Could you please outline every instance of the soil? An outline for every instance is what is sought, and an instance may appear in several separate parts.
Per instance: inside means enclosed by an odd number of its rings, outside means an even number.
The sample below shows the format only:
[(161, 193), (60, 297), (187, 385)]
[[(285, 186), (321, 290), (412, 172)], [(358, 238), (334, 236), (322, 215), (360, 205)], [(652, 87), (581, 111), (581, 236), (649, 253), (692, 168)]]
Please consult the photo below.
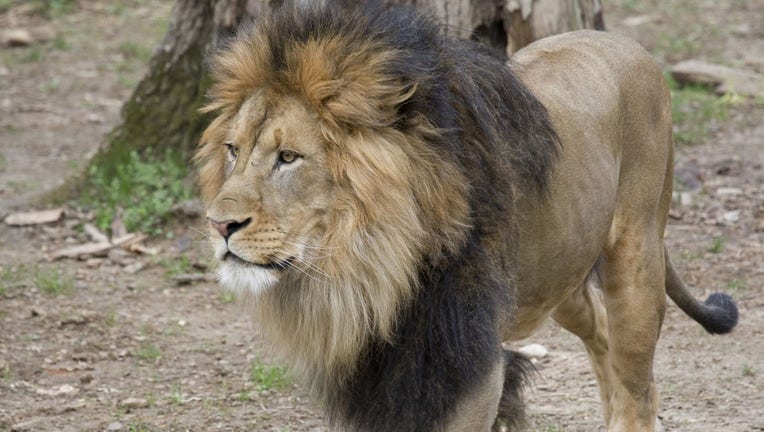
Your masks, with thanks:
[[(210, 280), (203, 222), (197, 219), (179, 220), (171, 230), (172, 238), (151, 240), (147, 245), (160, 251), (156, 256), (115, 249), (102, 256), (81, 260), (50, 260), (53, 250), (91, 241), (82, 229), (89, 217), (87, 211), (68, 206), (65, 218), (57, 223), (24, 227), (0, 226), (0, 431), (192, 431), (213, 430), (302, 431), (325, 430), (324, 422), (299, 385), (281, 375), (246, 317), (244, 308)], [(659, 415), (665, 431), (764, 431), (764, 299), (764, 177), (764, 103), (761, 98), (736, 98), (728, 106), (728, 116), (713, 122), (705, 135), (677, 150), (677, 197), (666, 239), (675, 264), (698, 298), (717, 290), (732, 293), (740, 307), (740, 324), (731, 335), (711, 337), (670, 303), (656, 357), (655, 374), (661, 396)], [(118, 120), (120, 105), (142, 74), (147, 54), (159, 41), (170, 13), (170, 2), (159, 0), (125, 0), (118, 2), (84, 0), (73, 2), (1, 2), (0, 29), (27, 28), (36, 40), (31, 47), (0, 47), (0, 220), (12, 211), (45, 208), (38, 198), (80, 170)], [(719, 2), (685, 0), (672, 2), (622, 0), (606, 5), (607, 26), (641, 41), (664, 66), (686, 58), (697, 58), (764, 73), (764, 9), (758, 0)], [(603, 431), (596, 383), (581, 343), (551, 322), (526, 342), (543, 344), (550, 352), (537, 361), (538, 377), (526, 393), (532, 431)], [(37, 3), (70, 5), (45, 17), (31, 6)], [(194, 275), (202, 280), (184, 284), (176, 276)]]

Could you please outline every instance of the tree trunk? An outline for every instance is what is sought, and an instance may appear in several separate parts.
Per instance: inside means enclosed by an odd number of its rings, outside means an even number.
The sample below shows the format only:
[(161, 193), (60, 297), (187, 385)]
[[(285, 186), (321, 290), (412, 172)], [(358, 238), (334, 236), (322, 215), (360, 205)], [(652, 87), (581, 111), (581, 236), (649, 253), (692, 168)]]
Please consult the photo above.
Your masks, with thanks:
[(201, 131), (206, 127), (208, 120), (197, 112), (203, 102), (209, 81), (205, 68), (205, 62), (211, 48), (217, 44), (220, 38), (233, 32), (247, 15), (247, 0), (177, 0), (174, 6), (172, 20), (168, 31), (150, 61), (148, 71), (122, 109), (122, 122), (108, 136), (105, 144), (90, 163), (109, 173), (126, 161), (132, 151), (150, 152), (153, 157), (167, 151), (176, 153), (182, 157), (188, 156), (195, 147)]
[[(234, 32), (241, 23), (284, 0), (177, 0), (173, 12), (173, 17), (169, 30), (150, 62), (149, 70), (122, 109), (122, 123), (110, 133), (103, 148), (89, 164), (107, 177), (129, 158), (131, 152), (138, 151), (145, 157), (162, 158), (165, 152), (172, 152), (178, 157), (187, 158), (195, 147), (199, 136), (209, 119), (199, 114), (198, 109), (203, 102), (209, 81), (205, 68), (205, 61), (211, 49), (222, 38)], [(446, 25), (446, 31), (453, 36), (477, 39), (510, 53), (540, 37), (573, 29), (602, 27), (602, 8), (599, 0), (386, 0), (388, 4), (407, 4), (433, 14)], [(364, 0), (344, 0), (349, 3), (358, 3)]]

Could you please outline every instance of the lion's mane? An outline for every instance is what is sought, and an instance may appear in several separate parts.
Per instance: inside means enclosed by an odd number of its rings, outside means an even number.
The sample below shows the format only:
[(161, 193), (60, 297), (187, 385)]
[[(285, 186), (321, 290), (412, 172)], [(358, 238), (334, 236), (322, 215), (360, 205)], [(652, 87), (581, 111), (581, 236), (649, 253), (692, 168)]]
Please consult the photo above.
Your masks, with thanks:
[[(481, 251), (486, 242), (512, 244), (504, 238), (511, 225), (512, 196), (521, 193), (542, 193), (556, 150), (557, 140), (545, 110), (505, 65), (505, 59), (478, 44), (447, 38), (435, 22), (405, 9), (384, 10), (378, 6), (350, 9), (319, 5), (285, 6), (258, 21), (251, 31), (238, 37), (215, 57), (212, 68), (214, 84), (206, 110), (218, 114), (203, 136), (198, 154), (203, 197), (213, 199), (225, 179), (224, 161), (218, 149), (226, 132), (226, 125), (247, 99), (258, 94), (271, 101), (286, 96), (298, 98), (318, 114), (329, 157), (327, 164), (337, 186), (338, 206), (320, 246), (332, 252), (314, 261), (315, 274), (288, 273), (279, 285), (251, 301), (258, 328), (327, 406), (330, 416), (360, 429), (373, 428), (403, 430), (426, 417), (432, 427), (445, 417), (449, 407), (438, 402), (444, 394), (459, 394), (498, 355), (496, 305), (509, 302), (509, 289), (493, 278), (491, 267), (507, 265), (489, 261)], [(405, 414), (406, 399), (432, 400), (425, 417), (409, 418)], [(450, 375), (445, 382), (426, 375), (435, 367)]]

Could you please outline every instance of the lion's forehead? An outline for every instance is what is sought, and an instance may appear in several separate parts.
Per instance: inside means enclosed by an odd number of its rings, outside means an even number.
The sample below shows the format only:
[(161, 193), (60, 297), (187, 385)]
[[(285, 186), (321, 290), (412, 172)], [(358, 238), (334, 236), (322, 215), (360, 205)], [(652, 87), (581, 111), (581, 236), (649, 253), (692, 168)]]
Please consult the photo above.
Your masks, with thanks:
[(321, 143), (319, 118), (305, 104), (293, 97), (278, 95), (265, 96), (262, 91), (246, 99), (232, 119), (228, 129), (228, 141), (243, 147), (246, 152), (250, 147), (263, 146), (263, 150), (267, 151), (279, 147), (282, 143), (292, 150), (301, 151), (315, 150), (316, 145)]

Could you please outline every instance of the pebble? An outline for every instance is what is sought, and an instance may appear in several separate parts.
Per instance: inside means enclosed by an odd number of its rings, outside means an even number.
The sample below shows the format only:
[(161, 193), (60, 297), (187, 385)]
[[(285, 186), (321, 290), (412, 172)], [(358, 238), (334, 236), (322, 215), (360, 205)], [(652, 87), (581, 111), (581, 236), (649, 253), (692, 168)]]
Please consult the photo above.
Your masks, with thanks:
[(34, 41), (34, 39), (29, 31), (22, 29), (11, 29), (3, 33), (2, 38), (5, 43), (10, 46), (23, 47), (31, 45)]
[(534, 343), (522, 347), (517, 351), (522, 354), (532, 359), (539, 359), (543, 358), (548, 355), (548, 350), (543, 346), (539, 344)]
[(723, 219), (728, 222), (736, 222), (739, 220), (740, 216), (740, 210), (735, 210), (733, 211), (728, 211), (723, 214)]
[(107, 428), (107, 431), (118, 431), (122, 429), (123, 427), (122, 423), (118, 422), (112, 422), (114, 423), (110, 423)]
[(716, 189), (716, 195), (720, 197), (727, 196), (735, 196), (739, 195), (743, 193), (742, 189), (733, 187), (721, 187)]
[(66, 384), (50, 389), (37, 389), (36, 392), (38, 394), (48, 396), (52, 396), (67, 395), (77, 393), (78, 389), (68, 384)]
[(127, 398), (120, 403), (120, 406), (126, 409), (135, 409), (146, 408), (150, 405), (147, 400), (142, 398)]

